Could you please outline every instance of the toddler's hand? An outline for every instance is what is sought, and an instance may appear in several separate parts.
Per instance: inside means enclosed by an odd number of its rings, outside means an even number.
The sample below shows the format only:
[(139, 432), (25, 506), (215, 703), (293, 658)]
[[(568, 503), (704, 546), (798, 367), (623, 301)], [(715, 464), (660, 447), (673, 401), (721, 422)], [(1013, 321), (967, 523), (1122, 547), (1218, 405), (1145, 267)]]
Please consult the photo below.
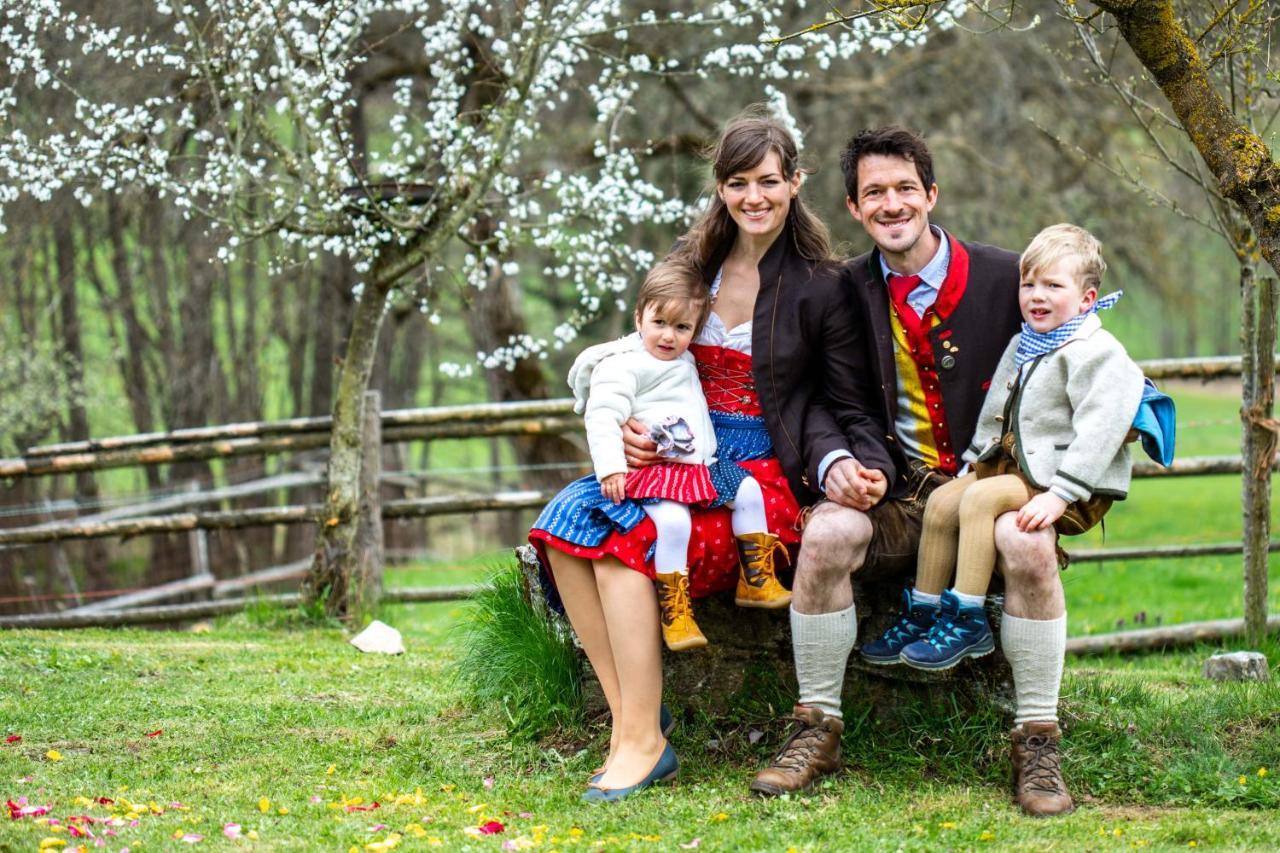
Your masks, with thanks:
[(625, 497), (625, 479), (626, 475), (623, 473), (617, 473), (607, 476), (601, 483), (601, 492), (603, 496), (610, 500), (616, 505), (620, 503)]
[(1046, 492), (1037, 495), (1027, 502), (1018, 512), (1015, 523), (1022, 532), (1030, 532), (1046, 528), (1051, 525), (1062, 516), (1068, 505), (1065, 501), (1050, 492)]

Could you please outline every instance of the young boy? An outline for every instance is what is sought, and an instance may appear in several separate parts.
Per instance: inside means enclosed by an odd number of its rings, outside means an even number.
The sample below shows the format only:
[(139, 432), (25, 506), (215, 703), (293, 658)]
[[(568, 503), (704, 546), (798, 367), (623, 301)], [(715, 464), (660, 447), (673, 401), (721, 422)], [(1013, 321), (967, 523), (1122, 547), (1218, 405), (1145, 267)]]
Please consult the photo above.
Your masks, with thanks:
[[(1105, 265), (1099, 242), (1084, 229), (1063, 223), (1042, 230), (1032, 241), (1020, 259), (1019, 307), (1024, 321), (1020, 333), (1011, 340), (992, 379), (973, 441), (962, 457), (974, 470), (936, 489), (929, 498), (924, 515), (915, 589), (904, 592), (904, 614), (880, 639), (863, 647), (862, 657), (875, 664), (905, 663), (920, 669), (948, 669), (966, 657), (988, 655), (995, 646), (983, 604), (995, 562), (994, 520), (1003, 513), (1017, 510), (1017, 526), (1026, 532), (1054, 526), (1060, 534), (1079, 535), (1097, 524), (1114, 500), (1125, 498), (1133, 465), (1125, 441), (1142, 397), (1143, 375), (1118, 341), (1102, 327), (1096, 312), (1114, 305), (1122, 292), (1097, 300)], [(955, 587), (943, 591), (954, 566)]]

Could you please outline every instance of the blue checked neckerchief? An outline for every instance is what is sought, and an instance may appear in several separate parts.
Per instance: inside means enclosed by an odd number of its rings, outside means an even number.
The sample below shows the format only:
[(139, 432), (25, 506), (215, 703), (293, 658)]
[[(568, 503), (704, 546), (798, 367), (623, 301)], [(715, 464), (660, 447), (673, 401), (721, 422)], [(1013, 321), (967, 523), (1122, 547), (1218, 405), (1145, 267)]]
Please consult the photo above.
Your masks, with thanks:
[(1090, 314), (1113, 307), (1124, 293), (1120, 290), (1098, 299), (1089, 311), (1080, 314), (1056, 328), (1044, 333), (1035, 332), (1027, 323), (1023, 322), (1018, 346), (1015, 355), (1015, 365), (1019, 370), (1028, 362), (1061, 346), (1071, 339)]

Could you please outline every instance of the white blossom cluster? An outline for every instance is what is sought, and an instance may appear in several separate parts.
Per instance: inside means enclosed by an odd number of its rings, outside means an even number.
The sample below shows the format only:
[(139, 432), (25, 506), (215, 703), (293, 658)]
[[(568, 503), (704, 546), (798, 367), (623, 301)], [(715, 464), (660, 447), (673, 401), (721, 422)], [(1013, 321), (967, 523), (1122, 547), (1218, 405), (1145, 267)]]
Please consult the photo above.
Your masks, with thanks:
[[(5, 206), (22, 198), (43, 201), (68, 191), (87, 206), (108, 192), (141, 191), (158, 194), (222, 235), (219, 260), (232, 259), (247, 240), (272, 235), (283, 251), (346, 256), (365, 279), (384, 274), (388, 259), (411, 258), (397, 273), (428, 272), (480, 289), (496, 276), (552, 276), (574, 284), (579, 307), (544, 337), (527, 335), (477, 359), (482, 366), (498, 368), (573, 340), (583, 322), (619, 304), (620, 294), (654, 259), (653, 248), (629, 244), (636, 225), (682, 223), (691, 208), (641, 175), (646, 143), (635, 141), (643, 120), (632, 105), (640, 90), (673, 76), (691, 87), (720, 78), (751, 78), (741, 104), (765, 98), (795, 130), (781, 85), (866, 47), (882, 50), (923, 40), (924, 29), (904, 30), (880, 17), (864, 17), (772, 45), (769, 40), (830, 13), (820, 2), (807, 19), (804, 0), (725, 0), (660, 14), (635, 0), (284, 0), (153, 0), (147, 4), (84, 4), (80, 12), (61, 0), (5, 0), (0, 17), (0, 231)], [(584, 114), (595, 118), (590, 137), (551, 144), (567, 111)], [(949, 0), (930, 25), (946, 27), (964, 0)], [(375, 95), (360, 82), (376, 76), (386, 83)], [(436, 305), (419, 305), (437, 322)]]

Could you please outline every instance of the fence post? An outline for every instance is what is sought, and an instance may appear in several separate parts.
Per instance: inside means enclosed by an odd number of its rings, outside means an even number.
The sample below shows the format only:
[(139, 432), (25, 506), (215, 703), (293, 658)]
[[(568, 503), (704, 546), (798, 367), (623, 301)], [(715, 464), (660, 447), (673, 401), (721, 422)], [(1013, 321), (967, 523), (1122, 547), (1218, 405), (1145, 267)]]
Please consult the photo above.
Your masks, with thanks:
[(381, 410), (379, 391), (365, 391), (361, 446), (362, 452), (358, 525), (355, 539), (356, 561), (351, 586), (353, 616), (358, 620), (377, 606), (382, 594), (384, 556), (384, 536), (380, 495), (380, 484), (382, 469)]
[(1276, 317), (1276, 281), (1269, 276), (1257, 276), (1253, 265), (1245, 264), (1241, 267), (1242, 302), (1242, 433), (1243, 478), (1242, 485), (1244, 593), (1244, 618), (1248, 642), (1255, 649), (1266, 635), (1270, 523), (1270, 471), (1277, 444), (1274, 418), (1274, 405)]
[[(191, 564), (191, 578), (203, 578), (207, 576), (211, 576), (210, 567), (207, 530), (195, 528), (188, 533), (188, 541)], [(201, 483), (197, 480), (193, 479), (188, 482), (186, 492), (191, 493), (198, 493), (201, 489)]]

